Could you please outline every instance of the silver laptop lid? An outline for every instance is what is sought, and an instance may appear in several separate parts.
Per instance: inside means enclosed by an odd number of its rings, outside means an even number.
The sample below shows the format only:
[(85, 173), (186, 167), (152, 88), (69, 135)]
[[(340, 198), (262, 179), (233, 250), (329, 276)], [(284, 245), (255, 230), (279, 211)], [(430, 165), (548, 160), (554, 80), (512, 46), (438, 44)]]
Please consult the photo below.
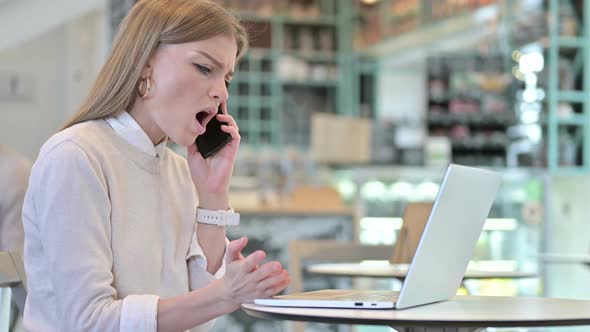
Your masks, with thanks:
[(451, 164), (448, 168), (442, 183), (414, 257), (402, 287), (396, 306), (402, 308), (449, 299), (455, 295), (465, 272), (501, 182), (501, 174), (481, 169)]

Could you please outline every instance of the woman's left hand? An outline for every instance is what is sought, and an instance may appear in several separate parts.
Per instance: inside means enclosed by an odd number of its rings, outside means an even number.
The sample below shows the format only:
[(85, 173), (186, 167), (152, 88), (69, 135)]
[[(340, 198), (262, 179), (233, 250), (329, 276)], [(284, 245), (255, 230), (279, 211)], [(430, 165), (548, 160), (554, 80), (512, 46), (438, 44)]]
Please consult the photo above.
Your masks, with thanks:
[(226, 104), (222, 103), (223, 114), (217, 114), (216, 116), (219, 121), (227, 123), (227, 125), (222, 125), (222, 130), (230, 134), (233, 139), (215, 154), (206, 159), (202, 158), (195, 143), (188, 148), (188, 163), (192, 179), (195, 185), (199, 199), (199, 206), (206, 209), (219, 210), (225, 210), (229, 208), (229, 201), (228, 197), (230, 181), (241, 138), (239, 134), (239, 130), (233, 117), (227, 113)]

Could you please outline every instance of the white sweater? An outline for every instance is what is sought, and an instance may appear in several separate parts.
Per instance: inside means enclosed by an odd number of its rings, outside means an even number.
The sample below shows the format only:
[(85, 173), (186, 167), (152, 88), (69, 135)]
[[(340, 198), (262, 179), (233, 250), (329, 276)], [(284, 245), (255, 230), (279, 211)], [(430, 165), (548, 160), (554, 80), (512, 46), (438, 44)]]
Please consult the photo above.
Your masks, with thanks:
[[(55, 135), (45, 143), (33, 167), (23, 209), (25, 240), (24, 260), (28, 281), (28, 294), (24, 316), (25, 329), (34, 331), (157, 331), (157, 304), (160, 297), (172, 297), (206, 285), (224, 273), (225, 265), (214, 277), (206, 271), (202, 251), (197, 241), (195, 218), (197, 199), (186, 160), (167, 148), (157, 147), (157, 156), (146, 153), (113, 130), (105, 120), (95, 120), (76, 125)], [(209, 329), (210, 322), (193, 331)]]

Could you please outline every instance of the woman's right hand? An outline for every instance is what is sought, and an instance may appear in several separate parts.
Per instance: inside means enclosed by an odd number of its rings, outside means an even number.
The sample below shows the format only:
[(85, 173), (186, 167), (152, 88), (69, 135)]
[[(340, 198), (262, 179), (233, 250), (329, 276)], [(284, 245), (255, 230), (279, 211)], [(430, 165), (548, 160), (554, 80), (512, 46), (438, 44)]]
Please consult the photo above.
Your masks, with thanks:
[(284, 290), (290, 284), (290, 277), (287, 271), (283, 269), (280, 262), (273, 261), (260, 265), (266, 257), (264, 251), (259, 250), (245, 257), (240, 253), (247, 243), (247, 238), (243, 237), (228, 244), (226, 255), (226, 270), (225, 275), (221, 280), (224, 300), (232, 304), (237, 310), (242, 303), (252, 302), (256, 298), (268, 298)]

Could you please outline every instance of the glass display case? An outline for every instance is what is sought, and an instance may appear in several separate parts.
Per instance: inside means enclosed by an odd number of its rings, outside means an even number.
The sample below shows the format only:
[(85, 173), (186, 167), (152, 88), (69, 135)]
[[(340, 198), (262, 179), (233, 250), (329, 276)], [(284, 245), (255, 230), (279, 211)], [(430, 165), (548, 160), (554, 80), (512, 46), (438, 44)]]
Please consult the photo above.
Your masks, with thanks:
[[(477, 244), (470, 266), (479, 269), (512, 269), (537, 272), (541, 276), (538, 254), (543, 248), (543, 229), (544, 217), (543, 208), (548, 182), (544, 171), (535, 169), (491, 169), (503, 173), (503, 181)], [(396, 167), (359, 167), (348, 169), (340, 169), (334, 173), (334, 184), (348, 203), (354, 205), (357, 215), (356, 238), (361, 244), (394, 244), (401, 225), (404, 208), (408, 202), (425, 201), (435, 201), (446, 167), (422, 168)], [(542, 294), (540, 278), (526, 278), (522, 279), (498, 279), (470, 280), (464, 284), (469, 288), (466, 292), (486, 295), (538, 295)]]

